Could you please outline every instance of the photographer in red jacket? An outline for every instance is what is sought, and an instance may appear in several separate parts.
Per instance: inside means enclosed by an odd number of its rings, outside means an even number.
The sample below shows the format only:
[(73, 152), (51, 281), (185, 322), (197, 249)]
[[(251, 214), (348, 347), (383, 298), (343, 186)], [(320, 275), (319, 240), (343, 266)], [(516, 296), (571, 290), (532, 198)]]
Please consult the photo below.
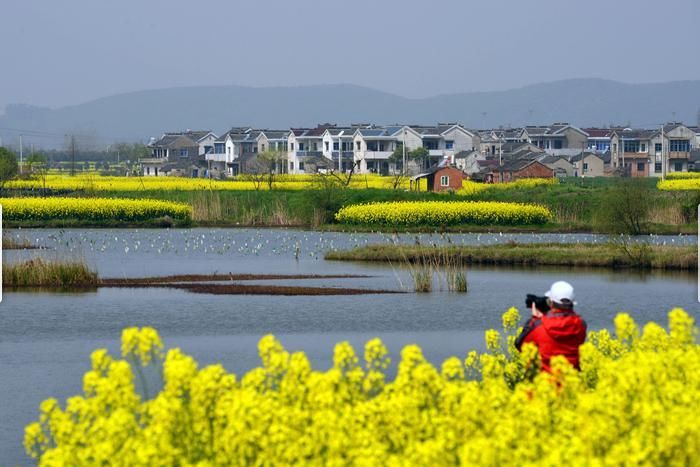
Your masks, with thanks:
[(544, 297), (528, 296), (526, 302), (531, 308), (533, 314), (514, 343), (519, 351), (525, 343), (532, 342), (537, 346), (541, 359), (543, 371), (551, 372), (550, 361), (553, 356), (564, 355), (574, 367), (579, 369), (579, 346), (585, 341), (587, 326), (585, 322), (574, 310), (574, 289), (569, 283), (562, 281), (554, 282)]

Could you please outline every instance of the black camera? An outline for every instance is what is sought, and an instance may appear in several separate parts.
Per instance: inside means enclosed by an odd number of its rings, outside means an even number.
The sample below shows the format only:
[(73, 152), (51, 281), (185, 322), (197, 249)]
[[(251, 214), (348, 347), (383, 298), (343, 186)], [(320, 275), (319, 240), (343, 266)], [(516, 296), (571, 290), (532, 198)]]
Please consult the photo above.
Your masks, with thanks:
[(543, 296), (539, 296), (532, 294), (527, 294), (526, 297), (525, 304), (529, 310), (534, 302), (536, 308), (541, 312), (544, 313), (548, 312), (550, 309), (550, 302), (549, 298)]

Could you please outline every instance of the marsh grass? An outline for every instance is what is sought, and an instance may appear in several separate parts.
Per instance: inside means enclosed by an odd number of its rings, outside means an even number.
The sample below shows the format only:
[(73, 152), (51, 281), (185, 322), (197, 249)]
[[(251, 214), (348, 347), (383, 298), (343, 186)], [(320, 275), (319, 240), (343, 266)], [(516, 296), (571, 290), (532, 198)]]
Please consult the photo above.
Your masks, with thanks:
[(2, 236), (2, 249), (7, 250), (33, 249), (37, 247), (30, 242), (27, 238), (16, 238), (9, 236)]
[(468, 287), (465, 265), (461, 258), (450, 254), (444, 250), (435, 255), (428, 249), (424, 249), (425, 254), (419, 254), (415, 255), (403, 254), (401, 261), (408, 269), (412, 279), (414, 287), (414, 291), (418, 293), (426, 293), (431, 292), (436, 281), (440, 290), (446, 289), (450, 292), (467, 293)]
[(2, 265), (3, 285), (7, 287), (77, 287), (96, 286), (98, 282), (98, 275), (83, 260), (70, 260), (66, 261), (56, 260), (48, 260), (40, 258), (35, 258), (21, 262)]
[(347, 251), (329, 251), (324, 258), (331, 260), (374, 261), (390, 261), (432, 263), (442, 266), (452, 264), (466, 265), (471, 264), (499, 265), (591, 267), (646, 269), (659, 269), (693, 271), (697, 269), (697, 245), (682, 246), (654, 245), (633, 240), (628, 236), (621, 236), (606, 243), (582, 243), (572, 244), (550, 243), (536, 243), (530, 244), (513, 242), (494, 245), (425, 246), (421, 245), (370, 245)]
[(221, 197), (219, 193), (211, 191), (200, 191), (192, 194), (190, 202), (192, 206), (193, 214), (193, 220), (197, 221), (212, 222), (224, 220)]

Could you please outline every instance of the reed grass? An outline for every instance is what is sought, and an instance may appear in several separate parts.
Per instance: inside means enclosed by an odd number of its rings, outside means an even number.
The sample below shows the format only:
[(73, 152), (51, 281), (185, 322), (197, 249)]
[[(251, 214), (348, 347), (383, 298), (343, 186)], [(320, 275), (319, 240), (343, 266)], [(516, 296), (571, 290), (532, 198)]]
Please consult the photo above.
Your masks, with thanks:
[(26, 238), (19, 239), (11, 236), (2, 236), (2, 249), (7, 250), (11, 250), (30, 249), (37, 248)]
[(698, 270), (697, 246), (678, 246), (639, 244), (628, 242), (613, 242), (601, 244), (585, 243), (571, 244), (549, 243), (523, 244), (511, 242), (506, 244), (490, 245), (455, 245), (435, 246), (413, 245), (370, 245), (347, 251), (332, 251), (327, 253), (325, 259), (332, 260), (426, 263), (430, 261), (440, 266), (452, 264), (466, 265), (471, 264), (504, 265), (589, 267), (684, 270), (691, 271)]
[(84, 261), (76, 260), (65, 261), (36, 258), (21, 262), (2, 265), (2, 277), (3, 285), (7, 287), (82, 287), (98, 285), (98, 275)]

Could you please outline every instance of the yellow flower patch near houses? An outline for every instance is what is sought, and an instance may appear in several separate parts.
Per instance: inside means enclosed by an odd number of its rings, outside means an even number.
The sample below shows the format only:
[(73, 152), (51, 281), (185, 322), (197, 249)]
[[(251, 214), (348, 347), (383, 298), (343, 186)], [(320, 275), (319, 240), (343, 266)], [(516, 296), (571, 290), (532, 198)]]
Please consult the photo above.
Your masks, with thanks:
[(59, 198), (8, 198), (0, 199), (3, 211), (3, 219), (10, 221), (36, 221), (70, 219), (93, 221), (115, 220), (122, 221), (141, 221), (155, 219), (167, 216), (179, 220), (187, 220), (191, 219), (192, 210), (190, 206), (180, 203), (145, 199), (141, 200), (102, 198)]
[(422, 201), (418, 202), (390, 202), (354, 205), (342, 207), (336, 215), (337, 222), (349, 224), (407, 226), (432, 225), (436, 226), (466, 224), (489, 225), (523, 225), (544, 224), (553, 218), (552, 214), (547, 208), (540, 206), (515, 203), (462, 201)]

